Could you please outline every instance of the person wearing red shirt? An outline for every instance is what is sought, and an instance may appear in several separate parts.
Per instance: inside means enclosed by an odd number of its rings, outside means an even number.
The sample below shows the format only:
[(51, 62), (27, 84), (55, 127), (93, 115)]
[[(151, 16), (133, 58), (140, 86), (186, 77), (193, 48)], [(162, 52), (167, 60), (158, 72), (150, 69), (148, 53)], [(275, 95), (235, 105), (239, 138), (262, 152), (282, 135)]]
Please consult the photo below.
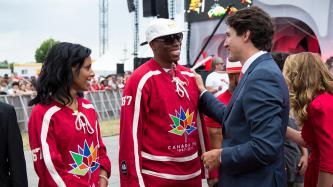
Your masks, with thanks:
[(303, 129), (299, 132), (289, 127), (288, 127), (286, 135), (290, 139), (301, 145), (310, 149), (310, 155), (307, 169), (306, 170), (304, 178), (304, 187), (333, 187), (333, 124), (333, 76), (325, 65), (318, 54), (307, 52), (297, 54), (290, 55), (286, 60), (283, 71), (290, 93), (290, 99), (291, 109), (299, 125)]
[[(226, 72), (228, 73), (229, 81), (229, 86), (227, 90), (221, 94), (217, 96), (217, 99), (226, 105), (228, 105), (229, 102), (231, 98), (233, 92), (239, 81), (239, 79), (242, 67), (241, 63), (239, 61), (235, 62), (233, 62), (227, 61), (226, 68)], [(223, 139), (222, 134), (222, 124), (219, 123), (205, 115), (204, 120), (205, 124), (208, 128), (209, 137), (210, 143), (210, 148), (213, 149), (219, 149), (221, 148)], [(211, 172), (210, 179), (208, 179), (208, 183), (209, 187), (212, 187), (216, 185), (218, 181), (218, 169), (216, 168)]]
[(199, 134), (201, 129), (197, 122), (199, 90), (197, 88), (194, 75), (189, 69), (178, 64), (180, 56), (183, 29), (179, 28), (174, 21), (166, 19), (155, 19), (146, 30), (146, 39), (155, 56), (136, 69), (127, 81), (123, 92), (120, 123), (120, 140), (119, 161), (120, 183), (121, 187), (154, 187), (158, 186), (169, 187), (201, 187), (203, 170), (200, 155), (201, 141), (199, 141)]
[(33, 155), (34, 167), (39, 179), (38, 187), (52, 187), (59, 186), (63, 187), (67, 186), (74, 187), (106, 187), (111, 173), (111, 164), (106, 152), (106, 148), (101, 137), (99, 124), (97, 118), (96, 112), (92, 104), (87, 100), (77, 96), (79, 91), (88, 91), (90, 82), (95, 75), (91, 68), (91, 60), (90, 56), (91, 50), (81, 45), (63, 42), (53, 46), (49, 52), (45, 62), (42, 67), (40, 75), (37, 81), (37, 96), (29, 102), (29, 105), (35, 105), (32, 110), (28, 125), (29, 139), (31, 151)]

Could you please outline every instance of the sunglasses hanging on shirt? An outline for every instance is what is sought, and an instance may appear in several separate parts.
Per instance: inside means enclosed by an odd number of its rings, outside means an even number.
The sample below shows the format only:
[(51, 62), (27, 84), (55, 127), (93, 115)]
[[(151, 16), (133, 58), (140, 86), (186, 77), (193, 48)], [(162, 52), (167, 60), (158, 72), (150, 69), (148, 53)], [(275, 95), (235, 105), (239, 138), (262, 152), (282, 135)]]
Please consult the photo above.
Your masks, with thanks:
[(178, 33), (176, 34), (168, 35), (159, 37), (155, 39), (154, 40), (162, 42), (167, 45), (172, 45), (176, 39), (178, 42), (182, 42), (183, 37), (183, 33)]

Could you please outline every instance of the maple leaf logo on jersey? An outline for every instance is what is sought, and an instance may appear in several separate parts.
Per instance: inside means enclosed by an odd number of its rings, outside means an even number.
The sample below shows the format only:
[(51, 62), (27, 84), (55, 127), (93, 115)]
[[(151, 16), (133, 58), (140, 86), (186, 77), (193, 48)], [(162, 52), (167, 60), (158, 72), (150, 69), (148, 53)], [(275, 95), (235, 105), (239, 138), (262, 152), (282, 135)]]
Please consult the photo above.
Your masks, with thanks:
[(73, 168), (73, 169), (69, 171), (69, 173), (82, 176), (86, 175), (89, 172), (93, 173), (93, 172), (97, 170), (100, 165), (97, 160), (98, 160), (97, 153), (97, 146), (94, 147), (93, 142), (92, 142), (90, 147), (89, 147), (87, 142), (85, 139), (83, 148), (82, 148), (78, 145), (78, 153), (70, 151), (70, 153), (74, 161), (75, 162), (69, 165)]
[(194, 112), (191, 113), (191, 115), (188, 108), (185, 113), (182, 107), (180, 107), (180, 111), (178, 113), (177, 109), (175, 112), (176, 114), (175, 116), (170, 114), (169, 115), (173, 122), (173, 124), (169, 125), (173, 128), (168, 132), (181, 136), (185, 133), (188, 135), (190, 134), (197, 129), (194, 125), (195, 125), (195, 121), (194, 123), (193, 120)]

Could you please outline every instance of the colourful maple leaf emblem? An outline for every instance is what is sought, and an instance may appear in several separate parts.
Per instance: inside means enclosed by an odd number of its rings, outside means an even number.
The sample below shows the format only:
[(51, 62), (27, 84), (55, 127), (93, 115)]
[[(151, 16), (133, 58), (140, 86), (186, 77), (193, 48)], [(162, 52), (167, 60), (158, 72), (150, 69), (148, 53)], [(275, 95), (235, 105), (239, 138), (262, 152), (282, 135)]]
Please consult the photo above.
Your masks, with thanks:
[(188, 108), (185, 113), (182, 107), (180, 107), (180, 111), (178, 113), (177, 109), (175, 112), (176, 114), (175, 116), (170, 114), (169, 115), (173, 122), (173, 124), (169, 125), (173, 128), (168, 132), (181, 136), (185, 133), (188, 135), (192, 133), (193, 131), (197, 129), (194, 125), (195, 125), (195, 121), (194, 123), (193, 120), (194, 112), (191, 113), (191, 115)]
[(69, 173), (82, 176), (86, 175), (86, 173), (90, 172), (92, 173), (97, 170), (100, 165), (97, 160), (98, 160), (97, 153), (97, 146), (94, 147), (93, 142), (92, 142), (90, 147), (89, 148), (88, 144), (86, 140), (84, 142), (84, 147), (82, 148), (78, 145), (78, 153), (70, 151), (70, 153), (74, 161), (75, 162), (69, 165), (73, 168), (73, 169), (69, 171)]

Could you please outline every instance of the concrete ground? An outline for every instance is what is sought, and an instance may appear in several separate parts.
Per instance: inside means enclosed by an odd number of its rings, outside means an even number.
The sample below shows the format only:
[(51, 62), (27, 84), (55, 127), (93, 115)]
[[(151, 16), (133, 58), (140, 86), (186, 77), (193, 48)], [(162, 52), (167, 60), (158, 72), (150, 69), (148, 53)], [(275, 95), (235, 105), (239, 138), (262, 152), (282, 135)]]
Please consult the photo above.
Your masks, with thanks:
[[(110, 172), (112, 172), (111, 176), (109, 180), (109, 186), (114, 187), (120, 187), (120, 183), (118, 167), (118, 161), (119, 141), (119, 136), (109, 136), (111, 137), (107, 137), (103, 138), (103, 141), (106, 146), (109, 157), (111, 159), (111, 163), (112, 167), (111, 166), (112, 171)], [(34, 187), (38, 186), (38, 178), (34, 170), (33, 165), (32, 156), (30, 151), (25, 151), (25, 156), (27, 167), (28, 178), (29, 186)], [(202, 185), (203, 183), (203, 187), (207, 187), (207, 185), (206, 180), (203, 180)]]

